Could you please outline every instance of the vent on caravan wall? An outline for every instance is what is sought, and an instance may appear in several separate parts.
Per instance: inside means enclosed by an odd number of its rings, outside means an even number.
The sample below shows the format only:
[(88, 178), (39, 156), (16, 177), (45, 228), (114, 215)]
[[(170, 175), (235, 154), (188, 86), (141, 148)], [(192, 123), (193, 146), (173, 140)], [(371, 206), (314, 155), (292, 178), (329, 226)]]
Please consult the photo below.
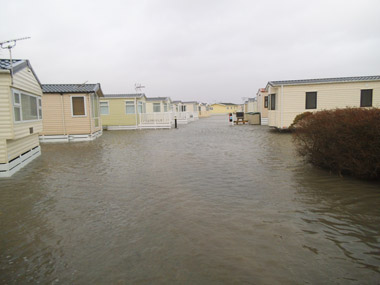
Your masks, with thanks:
[(31, 127), (29, 128), (30, 134), (33, 134), (33, 127)]

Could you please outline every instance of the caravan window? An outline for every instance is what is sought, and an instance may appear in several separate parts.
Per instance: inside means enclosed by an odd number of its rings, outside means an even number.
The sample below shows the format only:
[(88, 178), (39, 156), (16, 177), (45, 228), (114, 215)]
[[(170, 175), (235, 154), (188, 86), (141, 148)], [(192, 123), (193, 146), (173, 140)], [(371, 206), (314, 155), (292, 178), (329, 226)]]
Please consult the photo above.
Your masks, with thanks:
[(105, 102), (100, 102), (100, 111), (101, 115), (109, 115), (109, 102), (107, 101)]
[(269, 110), (275, 110), (276, 108), (276, 94), (270, 94), (269, 101), (270, 101), (269, 104), (269, 108), (270, 106)]
[(42, 119), (42, 104), (41, 99), (37, 96), (32, 95), (22, 92), (23, 93), (13, 90), (13, 105), (14, 121), (16, 122), (33, 121)]
[(316, 109), (317, 107), (317, 92), (306, 92), (306, 109)]
[(372, 107), (373, 91), (372, 89), (367, 89), (365, 90), (361, 90), (360, 105), (360, 107)]
[(161, 104), (159, 103), (153, 103), (153, 112), (161, 112)]
[(86, 107), (85, 96), (72, 96), (71, 98), (72, 116), (75, 117), (77, 116), (82, 117), (86, 116)]
[(129, 102), (127, 101), (125, 102), (126, 106), (126, 112), (127, 116), (129, 114), (135, 114), (135, 106), (134, 102), (129, 101)]
[(265, 96), (264, 99), (264, 108), (268, 108), (268, 96)]

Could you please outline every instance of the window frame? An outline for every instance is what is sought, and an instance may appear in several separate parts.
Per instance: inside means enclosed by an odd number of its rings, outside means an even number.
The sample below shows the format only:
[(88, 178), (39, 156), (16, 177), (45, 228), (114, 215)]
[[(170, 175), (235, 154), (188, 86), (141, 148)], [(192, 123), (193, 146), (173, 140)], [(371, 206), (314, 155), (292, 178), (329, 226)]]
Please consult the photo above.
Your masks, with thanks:
[[(136, 109), (135, 102), (133, 101), (125, 101), (125, 114), (128, 115), (135, 115), (136, 113)], [(133, 113), (128, 113), (127, 110), (127, 105), (133, 106)]]
[[(99, 101), (100, 115), (100, 116), (103, 115), (109, 115), (109, 101)], [(102, 105), (101, 107), (102, 103), (106, 103), (107, 105), (107, 114), (102, 114)]]
[(37, 108), (39, 120), (40, 119), (42, 120), (43, 119), (42, 106), (42, 98), (37, 98)]
[[(81, 118), (87, 117), (87, 108), (86, 95), (74, 95), (70, 96), (71, 109), (71, 113), (72, 117), (79, 117), (77, 118), (83, 117)], [(85, 114), (83, 115), (74, 115), (73, 108), (73, 99), (71, 98), (81, 98), (79, 97), (83, 98), (84, 102), (84, 108)]]
[[(137, 104), (137, 110), (138, 114), (142, 114), (146, 113), (146, 107), (145, 102), (141, 101), (138, 101)], [(141, 111), (140, 113), (140, 109), (141, 107)]]
[[(12, 108), (13, 122), (17, 124), (21, 123), (25, 123), (36, 122), (42, 121), (43, 116), (42, 113), (42, 100), (41, 96), (34, 95), (20, 90), (14, 89), (12, 87)], [(37, 119), (28, 120), (24, 120), (23, 118), (22, 111), (22, 95), (23, 95), (36, 98), (36, 105)], [(20, 115), (20, 120), (16, 120), (15, 115), (15, 108), (19, 109)], [(20, 102), (17, 103), (15, 99), (16, 98), (16, 94)]]
[[(373, 89), (361, 89), (360, 92), (360, 107), (367, 108), (365, 107), (369, 108), (367, 107), (373, 107)], [(363, 102), (363, 95), (364, 95), (363, 91), (371, 91), (370, 94), (371, 101), (371, 105), (367, 105), (369, 106), (365, 105), (364, 107)]]
[[(161, 103), (153, 103), (153, 113), (161, 113)], [(155, 111), (155, 107), (159, 106), (157, 107), (159, 107), (159, 111)]]
[(268, 103), (269, 99), (267, 94), (265, 97), (264, 95), (264, 108), (268, 109), (269, 104)]
[[(305, 92), (305, 108), (306, 110), (310, 110), (317, 109), (317, 104), (318, 100), (317, 99), (318, 95), (317, 91), (308, 91), (310, 92)], [(315, 107), (309, 106), (308, 108), (308, 99), (307, 101), (308, 94), (311, 95), (311, 94), (315, 94), (315, 99), (313, 103), (315, 104)]]
[[(268, 103), (268, 110), (276, 110), (276, 93), (273, 93), (267, 96), (270, 96)], [(273, 103), (274, 101), (274, 105)]]

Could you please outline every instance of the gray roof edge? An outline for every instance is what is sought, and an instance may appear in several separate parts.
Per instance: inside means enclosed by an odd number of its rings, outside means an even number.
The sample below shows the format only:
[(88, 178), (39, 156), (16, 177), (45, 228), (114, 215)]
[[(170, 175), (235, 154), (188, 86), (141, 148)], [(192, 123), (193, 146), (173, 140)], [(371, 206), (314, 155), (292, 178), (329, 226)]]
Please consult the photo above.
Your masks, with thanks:
[(289, 80), (273, 81), (269, 81), (266, 88), (267, 90), (268, 85), (272, 86), (272, 87), (284, 85), (300, 85), (321, 84), (346, 83), (349, 82), (361, 82), (376, 81), (380, 81), (380, 76), (378, 75), (371, 75), (369, 76), (361, 76), (345, 77), (323, 78), (309, 79)]
[[(44, 87), (51, 86), (59, 87), (60, 86), (73, 86), (84, 85), (82, 84), (41, 84), (41, 87), (44, 94), (72, 94), (83, 94), (96, 93), (98, 90), (99, 88), (101, 91), (100, 83), (91, 83), (87, 84), (83, 84), (86, 86), (93, 85), (93, 88), (89, 90), (68, 90), (70, 91), (62, 90), (57, 90), (49, 91), (45, 90), (44, 92)], [(101, 92), (102, 94), (104, 93), (102, 92)]]
[(170, 97), (146, 97), (147, 101), (171, 101)]
[(94, 89), (95, 93), (99, 93), (98, 92), (101, 94), (100, 97), (104, 97), (104, 94), (101, 88), (101, 87), (100, 83), (96, 83), (96, 85)]
[(116, 93), (112, 94), (104, 94), (104, 98), (139, 98), (146, 97), (144, 93)]

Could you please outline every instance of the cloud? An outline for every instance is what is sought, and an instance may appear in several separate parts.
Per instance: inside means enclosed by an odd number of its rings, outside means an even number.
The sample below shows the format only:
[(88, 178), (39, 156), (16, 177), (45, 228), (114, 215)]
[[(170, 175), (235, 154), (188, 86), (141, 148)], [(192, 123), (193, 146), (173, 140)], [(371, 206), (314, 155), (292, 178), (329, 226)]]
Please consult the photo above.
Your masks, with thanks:
[[(380, 6), (378, 1), (275, 1), (182, 0), (104, 1), (32, 1), (6, 1), (2, 15), (3, 22), (7, 24), (7, 28), (0, 31), (0, 40), (31, 35), (31, 40), (20, 42), (14, 50), (15, 57), (29, 58), (41, 81), (45, 83), (100, 82), (105, 93), (122, 92), (133, 92), (134, 83), (139, 82), (147, 86), (146, 91), (148, 96), (169, 96), (175, 99), (210, 101), (225, 101), (240, 102), (242, 97), (251, 97), (270, 80), (293, 79), (320, 77), (379, 74), (380, 20), (377, 16)], [(8, 57), (7, 52), (1, 52), (2, 57)]]

